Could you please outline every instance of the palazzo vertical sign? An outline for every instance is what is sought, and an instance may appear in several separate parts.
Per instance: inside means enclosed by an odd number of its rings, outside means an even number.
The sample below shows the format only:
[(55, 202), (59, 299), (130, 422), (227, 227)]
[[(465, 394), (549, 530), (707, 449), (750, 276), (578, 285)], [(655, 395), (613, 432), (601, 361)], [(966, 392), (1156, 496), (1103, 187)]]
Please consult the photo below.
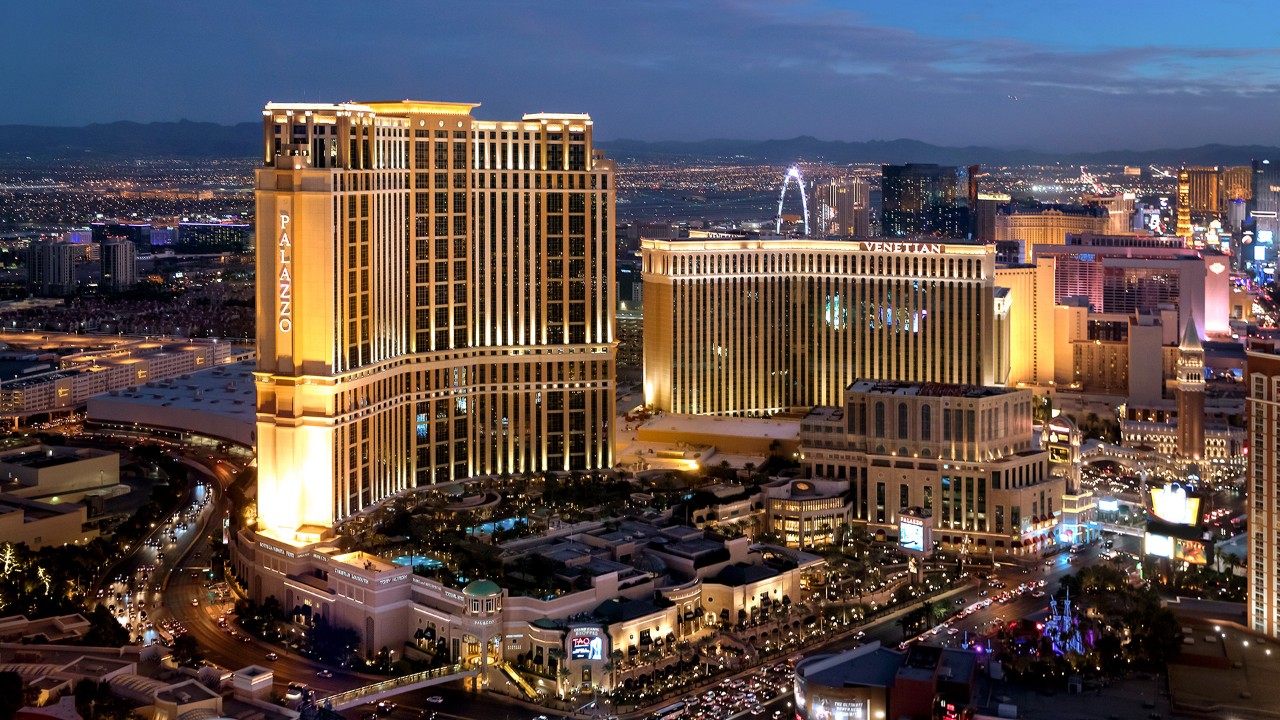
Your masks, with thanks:
[(290, 216), (283, 212), (279, 214), (280, 224), (280, 232), (277, 245), (279, 256), (278, 293), (278, 329), (283, 333), (290, 333), (292, 328), (292, 282), (291, 269), (292, 247), (289, 235), (289, 228)]

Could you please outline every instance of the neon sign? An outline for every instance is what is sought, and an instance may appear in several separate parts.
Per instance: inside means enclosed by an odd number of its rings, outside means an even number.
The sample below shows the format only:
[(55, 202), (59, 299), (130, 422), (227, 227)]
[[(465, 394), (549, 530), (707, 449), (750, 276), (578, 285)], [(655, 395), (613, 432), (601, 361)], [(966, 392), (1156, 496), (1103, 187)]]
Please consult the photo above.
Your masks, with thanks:
[(280, 235), (277, 243), (279, 254), (278, 297), (279, 301), (278, 312), (278, 328), (280, 332), (287, 333), (291, 332), (292, 326), (292, 285), (291, 268), (292, 248), (287, 227), (290, 221), (290, 216), (286, 213), (280, 213)]

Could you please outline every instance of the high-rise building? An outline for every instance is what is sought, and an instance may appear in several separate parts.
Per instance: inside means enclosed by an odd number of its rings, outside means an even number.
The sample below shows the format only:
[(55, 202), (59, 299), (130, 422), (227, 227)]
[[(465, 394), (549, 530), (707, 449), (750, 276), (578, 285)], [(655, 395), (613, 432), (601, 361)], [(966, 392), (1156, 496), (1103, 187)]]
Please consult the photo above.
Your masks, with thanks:
[(73, 294), (77, 288), (75, 269), (77, 257), (83, 254), (83, 246), (58, 240), (41, 240), (32, 242), (28, 248), (27, 261), (27, 291), (34, 295), (48, 297), (61, 297)]
[(295, 543), (313, 541), (340, 519), (403, 489), (478, 475), (596, 469), (613, 464), (614, 370), (614, 166), (592, 149), (592, 120), (584, 114), (532, 114), (508, 123), (473, 119), (473, 104), (405, 101), (361, 104), (269, 104), (264, 111), (264, 164), (256, 173), (258, 285), (258, 528)]
[(101, 266), (103, 286), (110, 292), (120, 292), (128, 289), (137, 283), (137, 250), (135, 244), (126, 240), (115, 239), (101, 244)]
[(1185, 238), (1190, 238), (1195, 224), (1207, 225), (1211, 221), (1221, 219), (1223, 212), (1222, 176), (1220, 167), (1183, 167), (1178, 171), (1177, 234)]
[(1247, 353), (1245, 381), (1248, 385), (1247, 419), (1248, 437), (1246, 486), (1248, 522), (1248, 557), (1249, 589), (1247, 613), (1249, 626), (1253, 631), (1280, 638), (1280, 542), (1275, 542), (1280, 530), (1280, 405), (1280, 349), (1272, 344), (1268, 346), (1251, 345)]
[(1007, 373), (1006, 333), (998, 326), (1008, 318), (995, 297), (993, 246), (922, 242), (691, 238), (685, 241), (643, 241), (642, 248), (644, 283), (645, 402), (660, 410), (677, 413), (754, 415), (842, 402), (845, 387), (858, 378), (985, 385), (1004, 383)]
[(964, 175), (954, 167), (931, 164), (907, 164), (903, 165), (883, 165), (881, 181), (882, 194), (881, 231), (882, 235), (901, 237), (919, 235), (928, 235), (947, 238), (965, 238), (969, 234), (968, 197), (971, 189)]
[[(1253, 171), (1251, 192), (1252, 196), (1248, 204), (1249, 220), (1255, 225), (1255, 243), (1267, 246), (1272, 245), (1278, 240), (1277, 236), (1280, 232), (1280, 163), (1274, 163), (1269, 160), (1254, 160), (1252, 164)], [(1270, 254), (1272, 260), (1275, 254)]]
[(183, 222), (178, 225), (177, 236), (172, 248), (175, 252), (199, 254), (206, 253), (238, 253), (251, 252), (253, 248), (252, 225), (245, 223), (226, 222), (218, 223)]
[(152, 242), (152, 227), (150, 223), (133, 223), (114, 220), (90, 223), (94, 243), (102, 243), (112, 239), (125, 239), (134, 243), (137, 247), (139, 254), (149, 254), (152, 250), (151, 246)]
[(818, 236), (866, 237), (870, 235), (870, 188), (864, 179), (858, 178), (839, 178), (815, 184), (811, 193), (816, 221), (816, 228)]
[(1119, 235), (1130, 233), (1132, 225), (1136, 202), (1136, 195), (1131, 192), (1114, 192), (1097, 195), (1086, 195), (1084, 199), (1086, 204), (1101, 206), (1107, 210), (1108, 221), (1104, 233), (1110, 235)]

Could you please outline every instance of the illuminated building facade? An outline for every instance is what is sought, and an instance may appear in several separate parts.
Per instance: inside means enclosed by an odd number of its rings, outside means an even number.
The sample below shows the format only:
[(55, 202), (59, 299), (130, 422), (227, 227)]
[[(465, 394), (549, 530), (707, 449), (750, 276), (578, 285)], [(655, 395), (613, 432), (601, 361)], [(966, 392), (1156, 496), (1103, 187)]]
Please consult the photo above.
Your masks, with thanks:
[(269, 104), (263, 112), (263, 165), (256, 173), (258, 285), (258, 527), (284, 540), (314, 541), (337, 521), (403, 489), (477, 475), (609, 467), (612, 463), (611, 419), (614, 414), (614, 168), (592, 150), (592, 122), (587, 115), (530, 114), (513, 123), (472, 119), (473, 104), (406, 101), (362, 104)]
[(1068, 233), (1105, 233), (1109, 227), (1109, 211), (1101, 205), (1078, 206), (1064, 205), (1038, 205), (1028, 206), (1009, 204), (1000, 207), (995, 216), (993, 240), (998, 242), (1017, 240), (1025, 241), (1030, 256), (1038, 253), (1040, 245), (1064, 245)]
[(1032, 422), (1032, 391), (956, 384), (859, 381), (849, 386), (840, 412), (818, 407), (803, 420), (801, 435), (801, 461), (813, 478), (847, 481), (850, 486), (853, 518), (887, 531), (897, 528), (900, 513), (907, 508), (920, 508), (933, 516), (935, 540), (947, 546), (965, 546), (972, 553), (1020, 554), (1037, 552), (1059, 542), (1057, 528), (1066, 479), (1050, 472), (1049, 452), (1038, 447)]
[(1248, 522), (1248, 624), (1253, 631), (1280, 638), (1280, 543), (1275, 540), (1280, 531), (1280, 395), (1280, 354), (1273, 343), (1268, 347), (1252, 345), (1247, 353), (1246, 380), (1248, 387), (1247, 415), (1248, 453), (1246, 484)]
[[(838, 529), (850, 522), (852, 507), (848, 483), (841, 481), (803, 479), (779, 481), (765, 488), (766, 523), (768, 531), (782, 543), (792, 547), (806, 548), (827, 546), (837, 542)], [(823, 408), (838, 411), (839, 408)]]
[(1228, 257), (1212, 251), (1198, 251), (1185, 248), (1072, 244), (1036, 247), (1036, 258), (1054, 259), (1054, 301), (1062, 305), (1068, 297), (1085, 296), (1092, 310), (1099, 313), (1130, 313), (1138, 311), (1155, 311), (1166, 305), (1176, 306), (1181, 318), (1192, 318), (1202, 336), (1229, 333), (1230, 274)]
[(845, 388), (857, 378), (995, 385), (1006, 380), (1007, 354), (994, 285), (994, 247), (934, 242), (852, 241), (735, 238), (674, 241), (645, 240), (642, 244), (644, 283), (645, 403), (672, 413), (760, 415), (791, 409), (842, 403)]

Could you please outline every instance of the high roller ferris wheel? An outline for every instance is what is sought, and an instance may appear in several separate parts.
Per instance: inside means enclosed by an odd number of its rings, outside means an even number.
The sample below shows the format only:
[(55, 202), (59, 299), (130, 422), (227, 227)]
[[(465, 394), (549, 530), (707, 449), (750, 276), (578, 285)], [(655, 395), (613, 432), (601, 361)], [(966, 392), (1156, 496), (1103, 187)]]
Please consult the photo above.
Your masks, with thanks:
[(802, 204), (804, 227), (804, 236), (810, 236), (810, 218), (803, 178), (798, 167), (792, 165), (784, 175), (779, 197), (777, 212), (775, 218), (775, 234), (780, 234), (781, 230), (783, 206), (788, 185), (794, 179), (799, 190)]

